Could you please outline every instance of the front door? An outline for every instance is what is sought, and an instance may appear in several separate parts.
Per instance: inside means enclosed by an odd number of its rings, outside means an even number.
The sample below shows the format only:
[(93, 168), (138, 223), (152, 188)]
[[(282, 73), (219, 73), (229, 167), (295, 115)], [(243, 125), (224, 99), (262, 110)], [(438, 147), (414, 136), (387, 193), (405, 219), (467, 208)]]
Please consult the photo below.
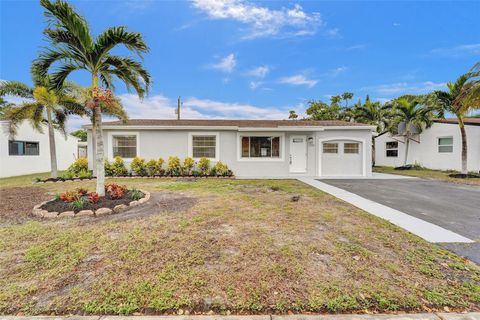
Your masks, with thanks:
[(289, 168), (291, 173), (305, 173), (307, 170), (307, 151), (306, 136), (291, 136), (290, 139), (290, 159), (289, 157), (290, 164)]

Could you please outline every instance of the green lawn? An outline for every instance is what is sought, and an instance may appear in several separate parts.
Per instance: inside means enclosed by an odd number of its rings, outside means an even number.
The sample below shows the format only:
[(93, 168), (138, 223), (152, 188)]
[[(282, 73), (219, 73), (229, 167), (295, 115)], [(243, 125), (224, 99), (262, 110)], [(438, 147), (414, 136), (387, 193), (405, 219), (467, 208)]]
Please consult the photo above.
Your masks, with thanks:
[(431, 179), (444, 181), (461, 184), (476, 185), (480, 185), (480, 178), (471, 178), (465, 179), (455, 178), (449, 177), (449, 174), (453, 173), (452, 171), (448, 171), (436, 170), (422, 168), (406, 170), (396, 170), (392, 167), (382, 166), (376, 166), (372, 168), (374, 172), (412, 176), (427, 179)]
[[(154, 205), (148, 214), (132, 216), (127, 212), (105, 217), (68, 218), (59, 220), (39, 220), (28, 215), (29, 209), (40, 200), (44, 192), (54, 193), (83, 186), (92, 189), (95, 181), (42, 184), (32, 186), (30, 177), (1, 180), (0, 215), (0, 314), (68, 314), (199, 313), (243, 314), (301, 312), (337, 312), (391, 311), (405, 310), (409, 311), (454, 310), (480, 310), (480, 270), (478, 266), (318, 190), (296, 181), (280, 180), (260, 180), (200, 179), (192, 181), (176, 181), (172, 179), (116, 179), (121, 183), (150, 191)], [(25, 209), (18, 212), (13, 220), (10, 207), (16, 198)], [(298, 194), (301, 199), (296, 203), (290, 199)]]

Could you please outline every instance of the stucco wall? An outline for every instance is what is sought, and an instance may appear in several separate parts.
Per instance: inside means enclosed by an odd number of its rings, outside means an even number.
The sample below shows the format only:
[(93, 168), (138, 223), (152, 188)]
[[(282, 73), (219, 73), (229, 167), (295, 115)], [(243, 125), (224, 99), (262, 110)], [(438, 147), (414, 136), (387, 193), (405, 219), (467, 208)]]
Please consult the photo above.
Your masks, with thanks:
[[(0, 121), (0, 177), (6, 177), (45, 172), (50, 171), (50, 159), (48, 135), (48, 129), (44, 128), (43, 134), (33, 130), (29, 123), (25, 122), (19, 126), (17, 133), (13, 140), (22, 141), (39, 142), (39, 156), (30, 155), (26, 156), (9, 156), (8, 142), (10, 139), (8, 131), (8, 122)], [(74, 161), (77, 154), (77, 147), (78, 139), (71, 136), (67, 136), (67, 140), (60, 132), (55, 132), (56, 149), (57, 157), (57, 165), (59, 170), (65, 170)]]
[[(208, 132), (218, 132), (219, 146), (219, 160), (227, 164), (237, 177), (279, 177), (314, 176), (318, 175), (319, 139), (325, 139), (334, 138), (340, 136), (367, 140), (366, 149), (367, 154), (371, 155), (371, 132), (367, 130), (336, 130), (316, 132), (246, 132), (209, 130)], [(177, 156), (183, 159), (188, 156), (189, 152), (188, 148), (189, 132), (200, 132), (197, 130), (104, 130), (104, 142), (107, 158), (111, 161), (113, 160), (111, 144), (111, 136), (115, 134), (138, 134), (138, 146), (137, 155), (148, 160), (162, 158), (167, 160), (169, 156)], [(273, 135), (281, 135), (281, 159), (251, 159), (245, 160), (239, 158), (240, 147), (239, 136), (244, 134)], [(312, 142), (307, 142), (307, 173), (289, 173), (289, 159), (290, 139), (291, 135), (301, 135), (314, 138)], [(92, 150), (91, 131), (88, 130), (88, 140), (89, 163), (91, 164), (92, 155), (90, 151)], [(371, 175), (371, 157), (366, 157), (366, 174)], [(130, 160), (125, 160), (128, 165)]]
[[(431, 128), (425, 130), (420, 136), (420, 143), (411, 141), (409, 149), (408, 159), (407, 163), (412, 164), (417, 163), (425, 167), (433, 169), (446, 170), (450, 169), (455, 170), (461, 170), (461, 137), (460, 130), (457, 124), (434, 123)], [(399, 141), (399, 150), (397, 158), (386, 157), (386, 142), (391, 141), (395, 141), (390, 134), (385, 134), (375, 139), (375, 143), (376, 149), (375, 153), (376, 157), (376, 165), (385, 166), (399, 166), (403, 165), (405, 153), (405, 144)], [(480, 171), (480, 126), (466, 125), (468, 153), (468, 171)], [(453, 153), (442, 153), (438, 152), (438, 137), (453, 137)]]

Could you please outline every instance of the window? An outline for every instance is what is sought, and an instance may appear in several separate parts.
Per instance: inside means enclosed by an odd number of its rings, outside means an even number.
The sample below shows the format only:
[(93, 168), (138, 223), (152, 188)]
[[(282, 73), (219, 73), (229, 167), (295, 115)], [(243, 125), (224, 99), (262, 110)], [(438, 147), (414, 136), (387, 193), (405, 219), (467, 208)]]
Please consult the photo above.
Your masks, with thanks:
[(17, 156), (28, 155), (38, 156), (39, 154), (39, 144), (38, 142), (16, 141), (9, 141), (9, 155)]
[(198, 135), (192, 135), (192, 154), (193, 158), (200, 158), (204, 157), (209, 158), (216, 158), (216, 135), (206, 135), (202, 136)]
[(442, 138), (438, 138), (438, 152), (441, 153), (449, 153), (453, 152), (453, 137), (444, 137)]
[(398, 143), (397, 141), (394, 141), (390, 142), (386, 142), (386, 157), (398, 157)]
[(347, 154), (358, 154), (359, 152), (359, 143), (344, 143), (344, 153)]
[(241, 154), (242, 158), (280, 158), (280, 136), (245, 136), (241, 138), (241, 144), (242, 152)]
[(113, 157), (119, 156), (123, 158), (133, 158), (137, 156), (137, 135), (123, 135), (121, 136), (112, 136), (113, 150)]
[(338, 152), (338, 143), (323, 143), (323, 153), (328, 153), (337, 154)]

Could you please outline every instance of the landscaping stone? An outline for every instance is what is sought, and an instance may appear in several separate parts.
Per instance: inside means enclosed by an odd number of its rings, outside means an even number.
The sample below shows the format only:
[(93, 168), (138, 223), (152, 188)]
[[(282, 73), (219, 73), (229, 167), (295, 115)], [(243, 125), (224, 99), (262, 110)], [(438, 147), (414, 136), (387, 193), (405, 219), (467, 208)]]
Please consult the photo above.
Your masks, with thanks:
[(113, 211), (117, 213), (122, 211), (126, 209), (127, 207), (126, 205), (122, 204), (115, 206), (113, 210)]
[(103, 207), (105, 208), (100, 208), (95, 211), (95, 215), (105, 215), (113, 213), (111, 212), (113, 211), (109, 208)]
[(57, 216), (60, 217), (73, 217), (75, 215), (74, 211), (65, 211), (61, 213)]
[(45, 210), (42, 210), (42, 214), (43, 218), (56, 218), (58, 216), (58, 212), (49, 212)]
[(92, 210), (82, 210), (77, 213), (76, 212), (76, 216), (92, 216), (94, 214)]
[(135, 201), (131, 201), (129, 204), (130, 207), (133, 207), (139, 205), (139, 202), (134, 200)]

